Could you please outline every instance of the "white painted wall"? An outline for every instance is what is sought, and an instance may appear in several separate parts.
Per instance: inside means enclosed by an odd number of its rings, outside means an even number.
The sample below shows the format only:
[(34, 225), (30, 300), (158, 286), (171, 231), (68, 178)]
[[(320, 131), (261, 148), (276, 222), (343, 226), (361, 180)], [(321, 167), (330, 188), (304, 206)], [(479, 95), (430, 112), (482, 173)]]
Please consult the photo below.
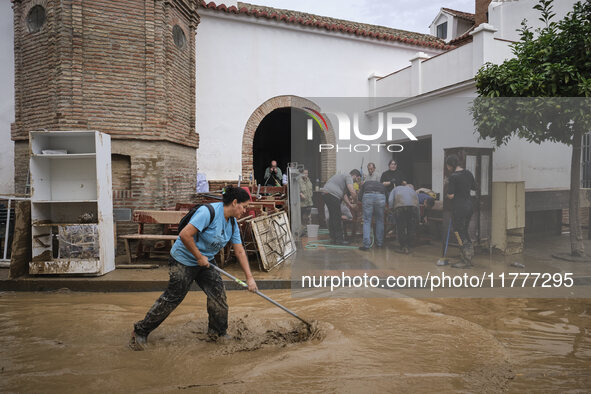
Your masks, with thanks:
[(304, 97), (367, 97), (369, 92), (368, 78), (370, 74), (385, 75), (388, 71), (408, 65), (410, 57), (420, 50), (432, 55), (436, 53), (420, 47), (403, 46), (370, 39), (358, 39), (310, 28), (291, 27), (281, 22), (272, 22), (244, 16), (226, 16), (218, 12), (202, 11), (200, 23), (197, 30), (197, 55), (196, 88), (197, 92), (196, 127), (200, 137), (200, 146), (197, 154), (199, 172), (204, 172), (209, 180), (222, 179), (236, 179), (241, 172), (242, 138), (246, 123), (255, 109), (270, 98), (282, 95), (294, 95)]
[(456, 18), (456, 29), (454, 34), (454, 38), (460, 36), (469, 30), (473, 25), (473, 23), (468, 21), (464, 19)]
[[(396, 111), (410, 112), (416, 115), (418, 119), (417, 126), (411, 130), (417, 137), (431, 135), (432, 141), (432, 180), (433, 190), (440, 193), (443, 187), (442, 180), (443, 175), (444, 149), (455, 147), (481, 147), (494, 148), (494, 143), (487, 141), (478, 141), (478, 137), (474, 132), (473, 122), (468, 110), (472, 98), (476, 96), (474, 88), (467, 88), (445, 96), (435, 96), (423, 102), (396, 109)], [(536, 144), (531, 144), (524, 140), (513, 138), (505, 145), (496, 149), (493, 154), (493, 181), (525, 181), (526, 189), (553, 188), (568, 188), (570, 180), (570, 166), (571, 148), (563, 144), (552, 143)], [(381, 168), (386, 168), (387, 161), (392, 158), (391, 154), (383, 153), (379, 161)]]
[[(420, 82), (413, 80), (413, 74), (410, 68), (397, 71), (377, 81), (376, 90), (376, 95), (382, 97), (402, 97), (401, 92), (412, 94), (412, 85), (420, 85), (423, 93), (429, 92), (472, 79), (479, 68), (486, 62), (501, 63), (512, 56), (509, 42), (495, 39), (497, 33), (493, 34), (494, 27), (490, 26), (485, 29), (485, 25), (481, 25), (476, 31), (473, 42), (421, 62), (420, 71), (415, 77), (420, 78)], [(482, 29), (486, 30), (478, 33)]]
[(10, 126), (14, 119), (14, 50), (13, 15), (11, 2), (7, 1), (0, 1), (0, 52), (1, 56), (0, 67), (0, 174), (0, 194), (10, 194), (14, 193), (14, 144), (10, 137)]
[[(527, 25), (534, 28), (542, 27), (545, 25), (538, 19), (540, 15), (539, 11), (533, 10), (533, 6), (537, 4), (539, 0), (521, 0), (517, 1), (508, 1), (504, 2), (494, 1), (489, 5), (489, 23), (499, 30), (496, 37), (514, 41), (519, 41), (519, 34), (516, 30), (521, 28), (521, 23), (523, 19), (527, 19)], [(551, 20), (556, 22), (562, 19), (573, 7), (577, 0), (554, 0), (552, 11), (557, 15)]]

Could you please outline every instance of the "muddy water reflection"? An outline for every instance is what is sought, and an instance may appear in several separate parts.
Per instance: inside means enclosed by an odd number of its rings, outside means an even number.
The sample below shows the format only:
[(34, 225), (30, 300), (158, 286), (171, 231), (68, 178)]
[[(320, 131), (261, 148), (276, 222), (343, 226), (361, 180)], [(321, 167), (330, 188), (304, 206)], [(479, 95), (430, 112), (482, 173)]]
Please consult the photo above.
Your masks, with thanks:
[(152, 293), (99, 294), (95, 293), (0, 293), (0, 391), (39, 392), (175, 392), (181, 390), (211, 392), (306, 392), (345, 391), (349, 392), (396, 391), (490, 391), (532, 389), (582, 389), (590, 387), (590, 315), (589, 304), (583, 301), (555, 300), (445, 300), (434, 303), (409, 299), (292, 299), (286, 290), (268, 294), (307, 319), (320, 321), (323, 337), (301, 343), (276, 334), (297, 331), (297, 321), (255, 296), (242, 292), (229, 292), (230, 333), (241, 338), (222, 346), (204, 341), (206, 326), (205, 297), (193, 291), (167, 321), (150, 336), (150, 348), (144, 352), (131, 352), (126, 346), (132, 323), (141, 318), (158, 294)]
[(535, 389), (543, 391), (591, 391), (591, 300), (587, 299), (574, 300), (562, 299), (475, 299), (473, 300), (436, 300), (444, 313), (457, 315), (484, 327), (492, 334), (508, 349), (513, 369), (516, 375), (510, 386), (512, 390), (519, 391)]

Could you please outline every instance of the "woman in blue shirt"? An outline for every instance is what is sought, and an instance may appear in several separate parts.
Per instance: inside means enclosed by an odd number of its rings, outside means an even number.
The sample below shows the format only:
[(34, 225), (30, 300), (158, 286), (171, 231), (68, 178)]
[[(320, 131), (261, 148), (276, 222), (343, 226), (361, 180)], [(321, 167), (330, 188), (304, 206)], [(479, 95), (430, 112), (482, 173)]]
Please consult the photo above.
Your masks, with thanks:
[(183, 228), (171, 250), (169, 261), (170, 265), (169, 272), (170, 278), (167, 288), (150, 309), (144, 319), (134, 324), (134, 329), (129, 346), (135, 350), (143, 350), (150, 332), (157, 328), (185, 297), (194, 280), (207, 295), (207, 309), (209, 317), (208, 333), (213, 339), (229, 338), (226, 332), (228, 324), (228, 308), (225, 291), (220, 274), (208, 265), (215, 264), (214, 257), (231, 239), (237, 260), (245, 274), (249, 290), (253, 292), (257, 291), (257, 286), (251, 273), (245, 250), (241, 242), (240, 233), (235, 219), (243, 215), (250, 200), (248, 193), (244, 189), (228, 186), (223, 195), (223, 203), (212, 203), (213, 213), (204, 204), (195, 212), (187, 225)]

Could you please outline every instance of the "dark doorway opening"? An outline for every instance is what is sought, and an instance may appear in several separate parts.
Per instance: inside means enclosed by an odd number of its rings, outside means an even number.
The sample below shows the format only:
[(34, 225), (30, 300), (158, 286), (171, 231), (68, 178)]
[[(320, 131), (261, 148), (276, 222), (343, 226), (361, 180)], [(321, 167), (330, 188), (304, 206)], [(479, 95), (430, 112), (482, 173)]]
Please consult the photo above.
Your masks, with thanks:
[(413, 141), (395, 142), (403, 146), (403, 151), (394, 154), (393, 158), (397, 160), (399, 169), (403, 171), (407, 178), (409, 183), (413, 184), (416, 189), (423, 187), (432, 189), (432, 141), (430, 136), (426, 137), (419, 137), (419, 141)]
[(264, 185), (264, 177), (265, 169), (270, 166), (271, 161), (275, 160), (281, 171), (285, 174), (288, 163), (294, 161), (304, 165), (309, 171), (309, 177), (313, 182), (320, 177), (321, 164), (319, 151), (320, 137), (321, 132), (318, 126), (314, 123), (313, 140), (307, 141), (306, 127), (308, 116), (305, 112), (298, 109), (288, 107), (276, 109), (263, 118), (256, 131), (253, 142), (253, 164), (254, 176), (257, 182)]

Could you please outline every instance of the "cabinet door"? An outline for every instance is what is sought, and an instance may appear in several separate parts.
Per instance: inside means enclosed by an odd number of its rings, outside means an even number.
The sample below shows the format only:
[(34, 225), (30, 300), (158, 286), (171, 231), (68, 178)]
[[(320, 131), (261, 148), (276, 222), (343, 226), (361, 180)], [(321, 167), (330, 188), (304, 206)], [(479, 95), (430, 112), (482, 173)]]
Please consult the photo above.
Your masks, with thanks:
[(525, 199), (524, 182), (515, 182), (513, 183), (507, 183), (506, 202), (506, 228), (509, 229), (521, 228), (525, 226)]
[(507, 183), (506, 188), (506, 204), (505, 202), (506, 210), (506, 229), (513, 229), (517, 227), (517, 214), (518, 210), (517, 207), (516, 195), (517, 183)]

